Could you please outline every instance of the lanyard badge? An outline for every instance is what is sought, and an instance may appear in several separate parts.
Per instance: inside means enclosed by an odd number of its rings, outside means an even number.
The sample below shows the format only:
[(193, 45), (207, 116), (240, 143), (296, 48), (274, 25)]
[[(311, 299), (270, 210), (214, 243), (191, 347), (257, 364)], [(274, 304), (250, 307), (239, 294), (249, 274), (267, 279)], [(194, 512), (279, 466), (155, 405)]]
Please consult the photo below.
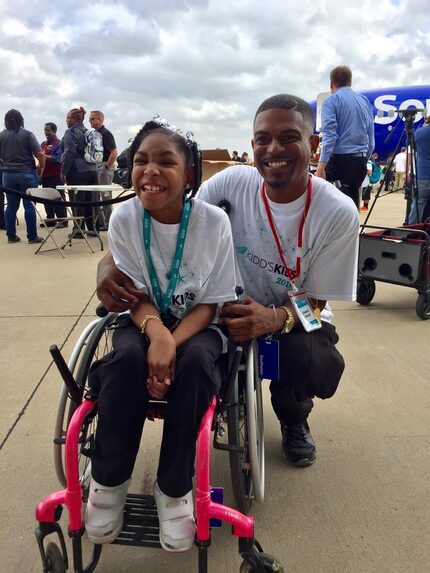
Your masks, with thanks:
[(179, 278), (179, 271), (183, 253), (191, 209), (191, 201), (185, 201), (181, 217), (180, 225), (176, 244), (176, 248), (170, 271), (170, 280), (166, 292), (163, 297), (158, 278), (154, 266), (150, 250), (151, 222), (151, 217), (147, 210), (144, 208), (143, 223), (143, 231), (144, 245), (148, 260), (149, 266), (149, 272), (152, 290), (158, 307), (162, 316), (166, 316), (175, 289)]
[(295, 283), (296, 278), (300, 280), (302, 247), (303, 239), (303, 230), (309, 208), (311, 203), (312, 187), (312, 180), (309, 175), (307, 190), (306, 202), (301, 221), (299, 225), (296, 264), (296, 269), (291, 269), (287, 266), (279, 239), (277, 230), (273, 219), (263, 183), (262, 188), (262, 196), (266, 211), (267, 216), (277, 248), (279, 255), (292, 287), (288, 292), (289, 298), (306, 332), (311, 332), (322, 327), (321, 323), (318, 317), (314, 314), (309, 300), (305, 292), (300, 290)]
[(306, 332), (311, 332), (322, 327), (321, 321), (315, 314), (310, 304), (310, 302), (305, 292), (293, 289), (288, 293), (292, 305)]

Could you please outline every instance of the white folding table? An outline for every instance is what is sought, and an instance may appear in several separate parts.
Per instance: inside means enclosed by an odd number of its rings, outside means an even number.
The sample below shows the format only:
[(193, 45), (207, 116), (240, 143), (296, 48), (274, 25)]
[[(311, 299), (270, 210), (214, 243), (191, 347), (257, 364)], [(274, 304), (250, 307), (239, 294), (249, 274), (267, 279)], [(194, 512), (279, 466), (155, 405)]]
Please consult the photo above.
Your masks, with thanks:
[[(126, 191), (122, 186), (117, 184), (106, 185), (100, 184), (102, 185), (59, 185), (55, 188), (60, 191), (64, 191), (69, 194), (69, 192), (85, 191), (94, 193), (98, 193), (110, 191), (121, 191), (120, 195)], [(94, 207), (93, 209), (94, 230), (99, 241), (101, 246), (101, 251), (103, 251), (104, 247), (102, 239), (97, 229), (97, 225), (96, 225), (98, 216)], [(86, 230), (82, 228), (81, 232), (86, 234)], [(72, 233), (73, 236), (73, 230)]]

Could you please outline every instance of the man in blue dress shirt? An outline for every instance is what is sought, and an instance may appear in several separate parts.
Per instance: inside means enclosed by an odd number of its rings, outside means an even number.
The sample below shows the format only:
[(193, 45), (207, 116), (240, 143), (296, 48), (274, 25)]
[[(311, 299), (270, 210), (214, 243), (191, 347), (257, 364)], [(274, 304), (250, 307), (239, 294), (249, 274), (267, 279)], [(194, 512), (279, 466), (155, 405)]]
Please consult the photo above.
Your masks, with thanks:
[(330, 74), (330, 89), (332, 94), (323, 103), (321, 116), (323, 137), (320, 158), (315, 175), (331, 181), (340, 181), (344, 193), (351, 197), (359, 208), (360, 202), (360, 187), (367, 173), (367, 162), (374, 148), (374, 120), (372, 107), (368, 99), (351, 89), (352, 77), (352, 71), (346, 66), (340, 66), (333, 69)]
[(418, 197), (412, 201), (410, 212), (408, 218), (408, 224), (416, 224), (422, 222), (424, 214), (425, 218), (430, 215), (430, 125), (430, 116), (426, 116), (423, 126), (416, 130), (415, 135), (417, 155), (416, 163), (417, 167), (418, 191)]

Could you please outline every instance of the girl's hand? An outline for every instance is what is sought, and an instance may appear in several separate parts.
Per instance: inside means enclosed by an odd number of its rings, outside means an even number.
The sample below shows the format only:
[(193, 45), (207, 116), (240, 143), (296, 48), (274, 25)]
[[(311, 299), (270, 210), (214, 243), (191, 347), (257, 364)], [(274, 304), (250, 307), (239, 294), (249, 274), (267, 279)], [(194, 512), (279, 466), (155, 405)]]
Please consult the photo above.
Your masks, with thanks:
[(166, 393), (174, 378), (176, 357), (176, 344), (171, 334), (168, 330), (163, 328), (157, 335), (152, 337), (147, 353), (148, 373), (147, 385), (149, 393), (152, 397), (162, 399)]

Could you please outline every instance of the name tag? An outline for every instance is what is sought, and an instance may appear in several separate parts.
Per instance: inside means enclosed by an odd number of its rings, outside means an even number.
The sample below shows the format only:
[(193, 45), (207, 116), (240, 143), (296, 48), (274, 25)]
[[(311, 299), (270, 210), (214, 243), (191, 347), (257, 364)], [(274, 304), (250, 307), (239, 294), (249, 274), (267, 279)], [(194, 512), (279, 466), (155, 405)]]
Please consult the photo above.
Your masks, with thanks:
[(268, 339), (261, 336), (258, 340), (258, 369), (260, 378), (270, 379), (275, 381), (279, 380), (279, 340), (275, 339)]
[(291, 303), (295, 309), (298, 316), (306, 332), (311, 332), (322, 327), (321, 323), (317, 316), (314, 313), (311, 307), (308, 299), (305, 292), (290, 292), (289, 294)]

